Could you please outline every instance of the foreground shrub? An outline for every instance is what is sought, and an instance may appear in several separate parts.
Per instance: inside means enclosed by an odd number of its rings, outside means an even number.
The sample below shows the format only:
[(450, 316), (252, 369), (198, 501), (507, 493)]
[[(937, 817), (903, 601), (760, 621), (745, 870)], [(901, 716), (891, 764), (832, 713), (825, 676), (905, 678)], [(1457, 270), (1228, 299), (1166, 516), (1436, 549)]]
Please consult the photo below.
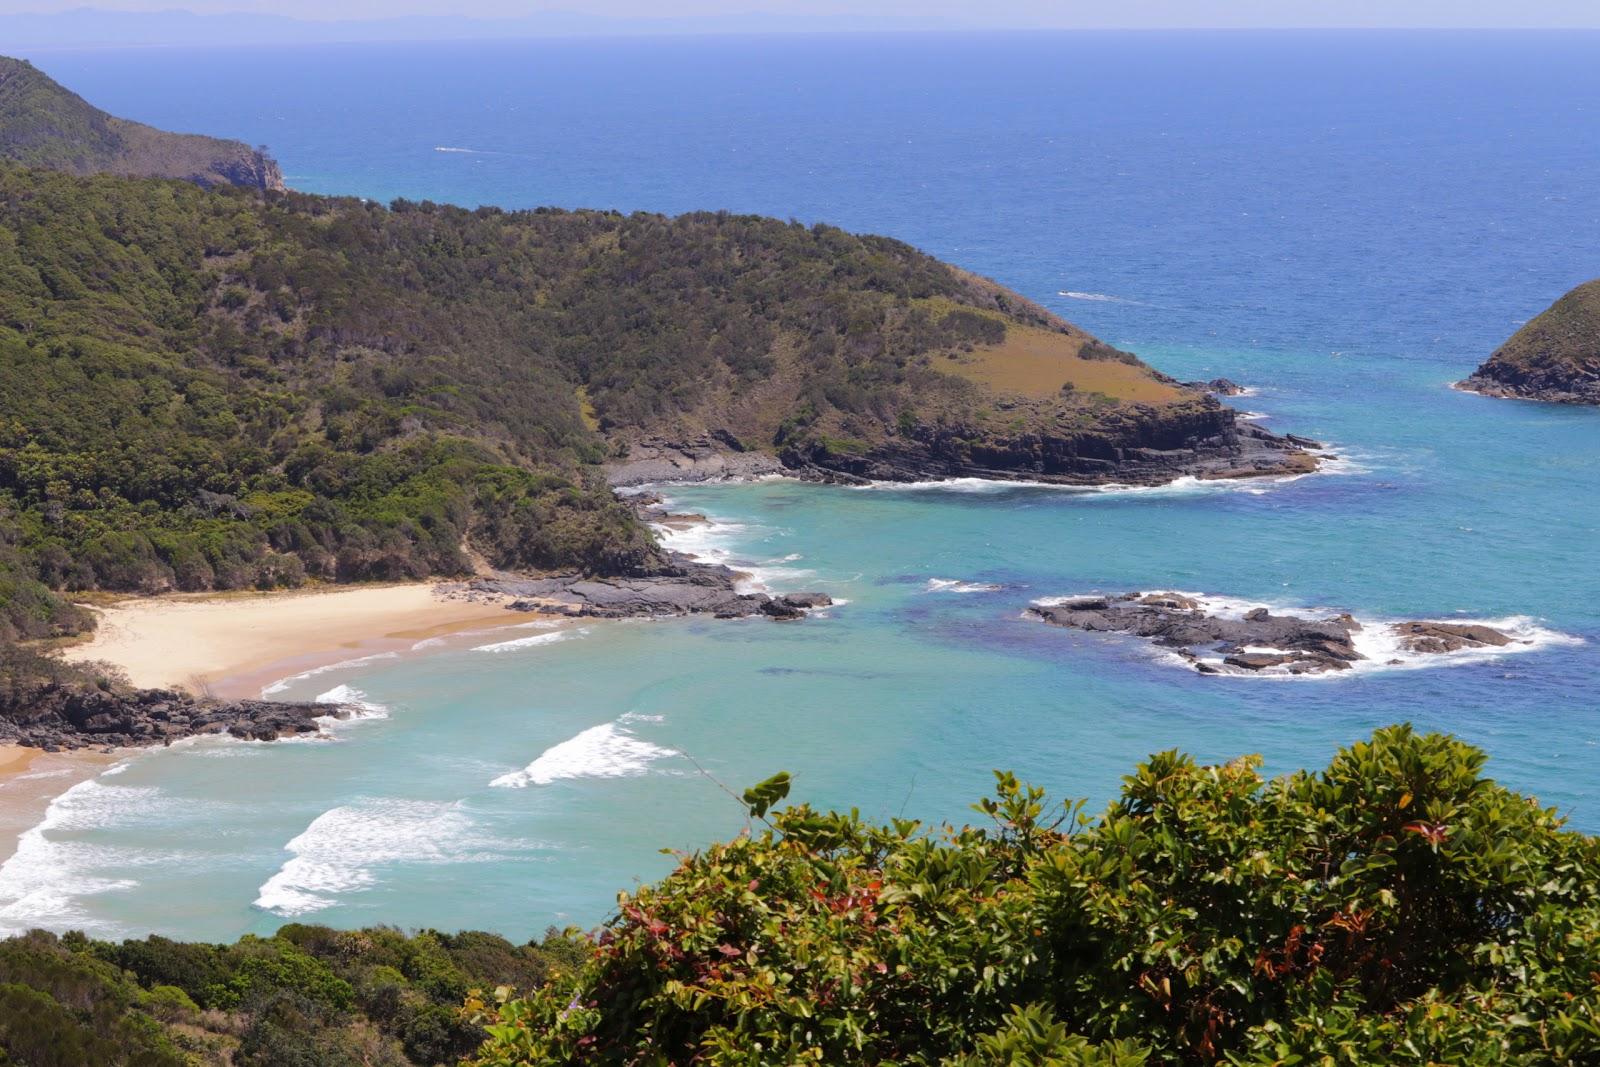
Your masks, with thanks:
[(1559, 815), (1486, 779), (1483, 753), (1454, 739), (1396, 726), (1340, 752), (1325, 771), (1265, 781), (1254, 758), (1209, 768), (1173, 752), (1156, 755), (1125, 779), (1121, 797), (1096, 819), (999, 774), (996, 795), (977, 806), (992, 826), (931, 831), (905, 819), (883, 826), (801, 805), (766, 815), (788, 792), (784, 775), (745, 794), (764, 830), (688, 857), (661, 883), (621, 897), (618, 915), (595, 937), (587, 960), (526, 999), (476, 996), (468, 1005), (489, 1031), (478, 1064), (841, 1064), (1435, 1063), (1534, 1064), (1600, 1062), (1600, 856), (1594, 839), (1565, 829)]

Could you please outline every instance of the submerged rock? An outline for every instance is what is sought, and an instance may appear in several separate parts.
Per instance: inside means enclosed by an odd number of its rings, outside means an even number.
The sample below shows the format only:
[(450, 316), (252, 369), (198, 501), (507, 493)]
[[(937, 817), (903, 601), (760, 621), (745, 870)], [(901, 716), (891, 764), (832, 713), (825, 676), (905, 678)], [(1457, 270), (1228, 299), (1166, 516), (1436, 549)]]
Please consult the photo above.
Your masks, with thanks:
[[(1199, 600), (1179, 593), (1163, 592), (1144, 594), (1136, 592), (1110, 596), (1079, 597), (1029, 607), (1029, 614), (1050, 624), (1090, 632), (1129, 633), (1174, 651), (1198, 672), (1208, 674), (1276, 672), (1300, 675), (1348, 670), (1368, 657), (1356, 647), (1354, 635), (1363, 631), (1362, 625), (1347, 612), (1324, 619), (1274, 614), (1267, 608), (1254, 608), (1236, 617), (1207, 611)], [(1510, 645), (1514, 639), (1499, 630), (1479, 624), (1412, 621), (1393, 624), (1388, 628), (1408, 652), (1427, 655)]]

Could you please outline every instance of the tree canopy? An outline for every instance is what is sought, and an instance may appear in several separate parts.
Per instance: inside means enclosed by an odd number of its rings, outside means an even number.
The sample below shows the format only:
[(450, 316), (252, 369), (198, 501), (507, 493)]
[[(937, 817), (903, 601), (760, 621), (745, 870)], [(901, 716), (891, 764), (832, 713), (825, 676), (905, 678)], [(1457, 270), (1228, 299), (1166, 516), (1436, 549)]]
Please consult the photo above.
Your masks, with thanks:
[[(1148, 1063), (1323, 1064), (1579, 1064), (1600, 1058), (1600, 854), (1595, 839), (1565, 828), (1558, 814), (1485, 778), (1483, 753), (1450, 737), (1394, 726), (1339, 752), (1326, 770), (1264, 780), (1253, 757), (1210, 767), (1172, 751), (1155, 755), (1125, 779), (1121, 796), (1096, 818), (998, 773), (996, 794), (977, 806), (987, 826), (931, 829), (899, 818), (886, 825), (799, 805), (765, 816), (757, 832), (688, 856), (665, 880), (621, 897), (618, 914), (595, 936), (589, 961), (527, 998), (480, 997), (474, 1006), (491, 1035), (475, 1062), (482, 1067), (540, 1064), (826, 1063), (1132, 1065)], [(784, 789), (771, 783), (746, 797), (757, 815)]]

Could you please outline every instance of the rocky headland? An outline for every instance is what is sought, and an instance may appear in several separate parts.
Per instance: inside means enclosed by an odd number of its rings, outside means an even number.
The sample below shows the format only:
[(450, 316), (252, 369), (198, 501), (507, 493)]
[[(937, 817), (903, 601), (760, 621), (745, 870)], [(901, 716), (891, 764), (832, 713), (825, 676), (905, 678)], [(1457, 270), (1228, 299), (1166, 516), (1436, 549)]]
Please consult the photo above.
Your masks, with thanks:
[[(1090, 632), (1124, 633), (1144, 638), (1177, 654), (1202, 674), (1253, 674), (1262, 672), (1299, 675), (1346, 671), (1371, 658), (1358, 647), (1356, 635), (1364, 631), (1363, 624), (1347, 613), (1318, 619), (1274, 614), (1262, 606), (1236, 615), (1210, 611), (1196, 598), (1173, 592), (1135, 593), (1078, 597), (1028, 607), (1028, 614), (1053, 625)], [(1511, 645), (1516, 639), (1490, 626), (1421, 620), (1367, 625), (1385, 627), (1394, 646), (1405, 653), (1431, 655)]]
[(123, 691), (61, 685), (38, 692), (24, 705), (0, 714), (0, 743), (13, 743), (52, 751), (91, 748), (101, 749), (166, 744), (187, 737), (212, 734), (247, 740), (272, 741), (285, 737), (320, 732), (319, 718), (349, 718), (353, 709), (339, 705), (259, 700), (222, 701), (200, 698), (175, 690), (150, 689)]
[(266, 191), (285, 189), (279, 165), (262, 150), (237, 141), (200, 135), (172, 133), (110, 115), (54, 81), (27, 61), (0, 56), (0, 159), (82, 175), (103, 174), (184, 179), (205, 186), (231, 185)]
[(607, 480), (617, 489), (655, 483), (744, 480), (777, 475), (848, 484), (976, 478), (1074, 485), (1160, 485), (1185, 476), (1210, 480), (1299, 475), (1314, 472), (1328, 456), (1320, 442), (1295, 435), (1280, 435), (1238, 418), (1238, 412), (1207, 398), (1180, 405), (1138, 406), (1105, 413), (1088, 425), (1080, 421), (1023, 433), (992, 432), (977, 426), (941, 425), (911, 427), (844, 451), (827, 439), (809, 438), (766, 453), (729, 445), (730, 435), (703, 435), (677, 440), (656, 436), (631, 447), (626, 457), (607, 466)]
[(1600, 405), (1600, 280), (1592, 281), (1571, 290), (1545, 311), (1528, 322), (1469, 377), (1456, 385), (1459, 389), (1491, 396), (1573, 404)]

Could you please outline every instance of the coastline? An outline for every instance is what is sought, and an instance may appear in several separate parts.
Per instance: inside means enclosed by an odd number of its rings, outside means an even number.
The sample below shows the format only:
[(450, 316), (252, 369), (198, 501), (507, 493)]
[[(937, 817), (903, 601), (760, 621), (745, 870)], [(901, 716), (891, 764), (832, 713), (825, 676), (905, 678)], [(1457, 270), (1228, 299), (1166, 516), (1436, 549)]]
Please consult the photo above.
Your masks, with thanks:
[[(96, 610), (101, 622), (92, 640), (63, 651), (69, 661), (104, 660), (124, 670), (133, 684), (143, 688), (202, 689), (222, 699), (259, 699), (263, 688), (287, 676), (367, 656), (408, 651), (417, 642), (472, 629), (495, 629), (527, 623), (529, 615), (508, 612), (500, 602), (445, 597), (432, 582), (235, 594), (182, 594), (124, 601)], [(18, 744), (0, 744), (0, 864), (14, 855), (20, 836), (39, 823), (54, 799), (85, 780), (93, 778), (138, 749), (48, 751)]]
[(419, 641), (473, 628), (526, 622), (529, 616), (510, 613), (498, 602), (442, 596), (435, 582), (371, 586), (337, 587), (265, 593), (175, 595), (122, 601), (98, 610), (99, 624), (92, 640), (65, 650), (64, 657), (75, 662), (102, 660), (123, 669), (136, 687), (178, 688), (228, 699), (257, 698), (264, 686), (286, 676), (364, 656), (405, 651)]
[(54, 799), (81, 782), (97, 776), (123, 756), (87, 750), (51, 753), (40, 749), (13, 744), (0, 745), (0, 864), (5, 863), (15, 853), (20, 836), (40, 823)]

